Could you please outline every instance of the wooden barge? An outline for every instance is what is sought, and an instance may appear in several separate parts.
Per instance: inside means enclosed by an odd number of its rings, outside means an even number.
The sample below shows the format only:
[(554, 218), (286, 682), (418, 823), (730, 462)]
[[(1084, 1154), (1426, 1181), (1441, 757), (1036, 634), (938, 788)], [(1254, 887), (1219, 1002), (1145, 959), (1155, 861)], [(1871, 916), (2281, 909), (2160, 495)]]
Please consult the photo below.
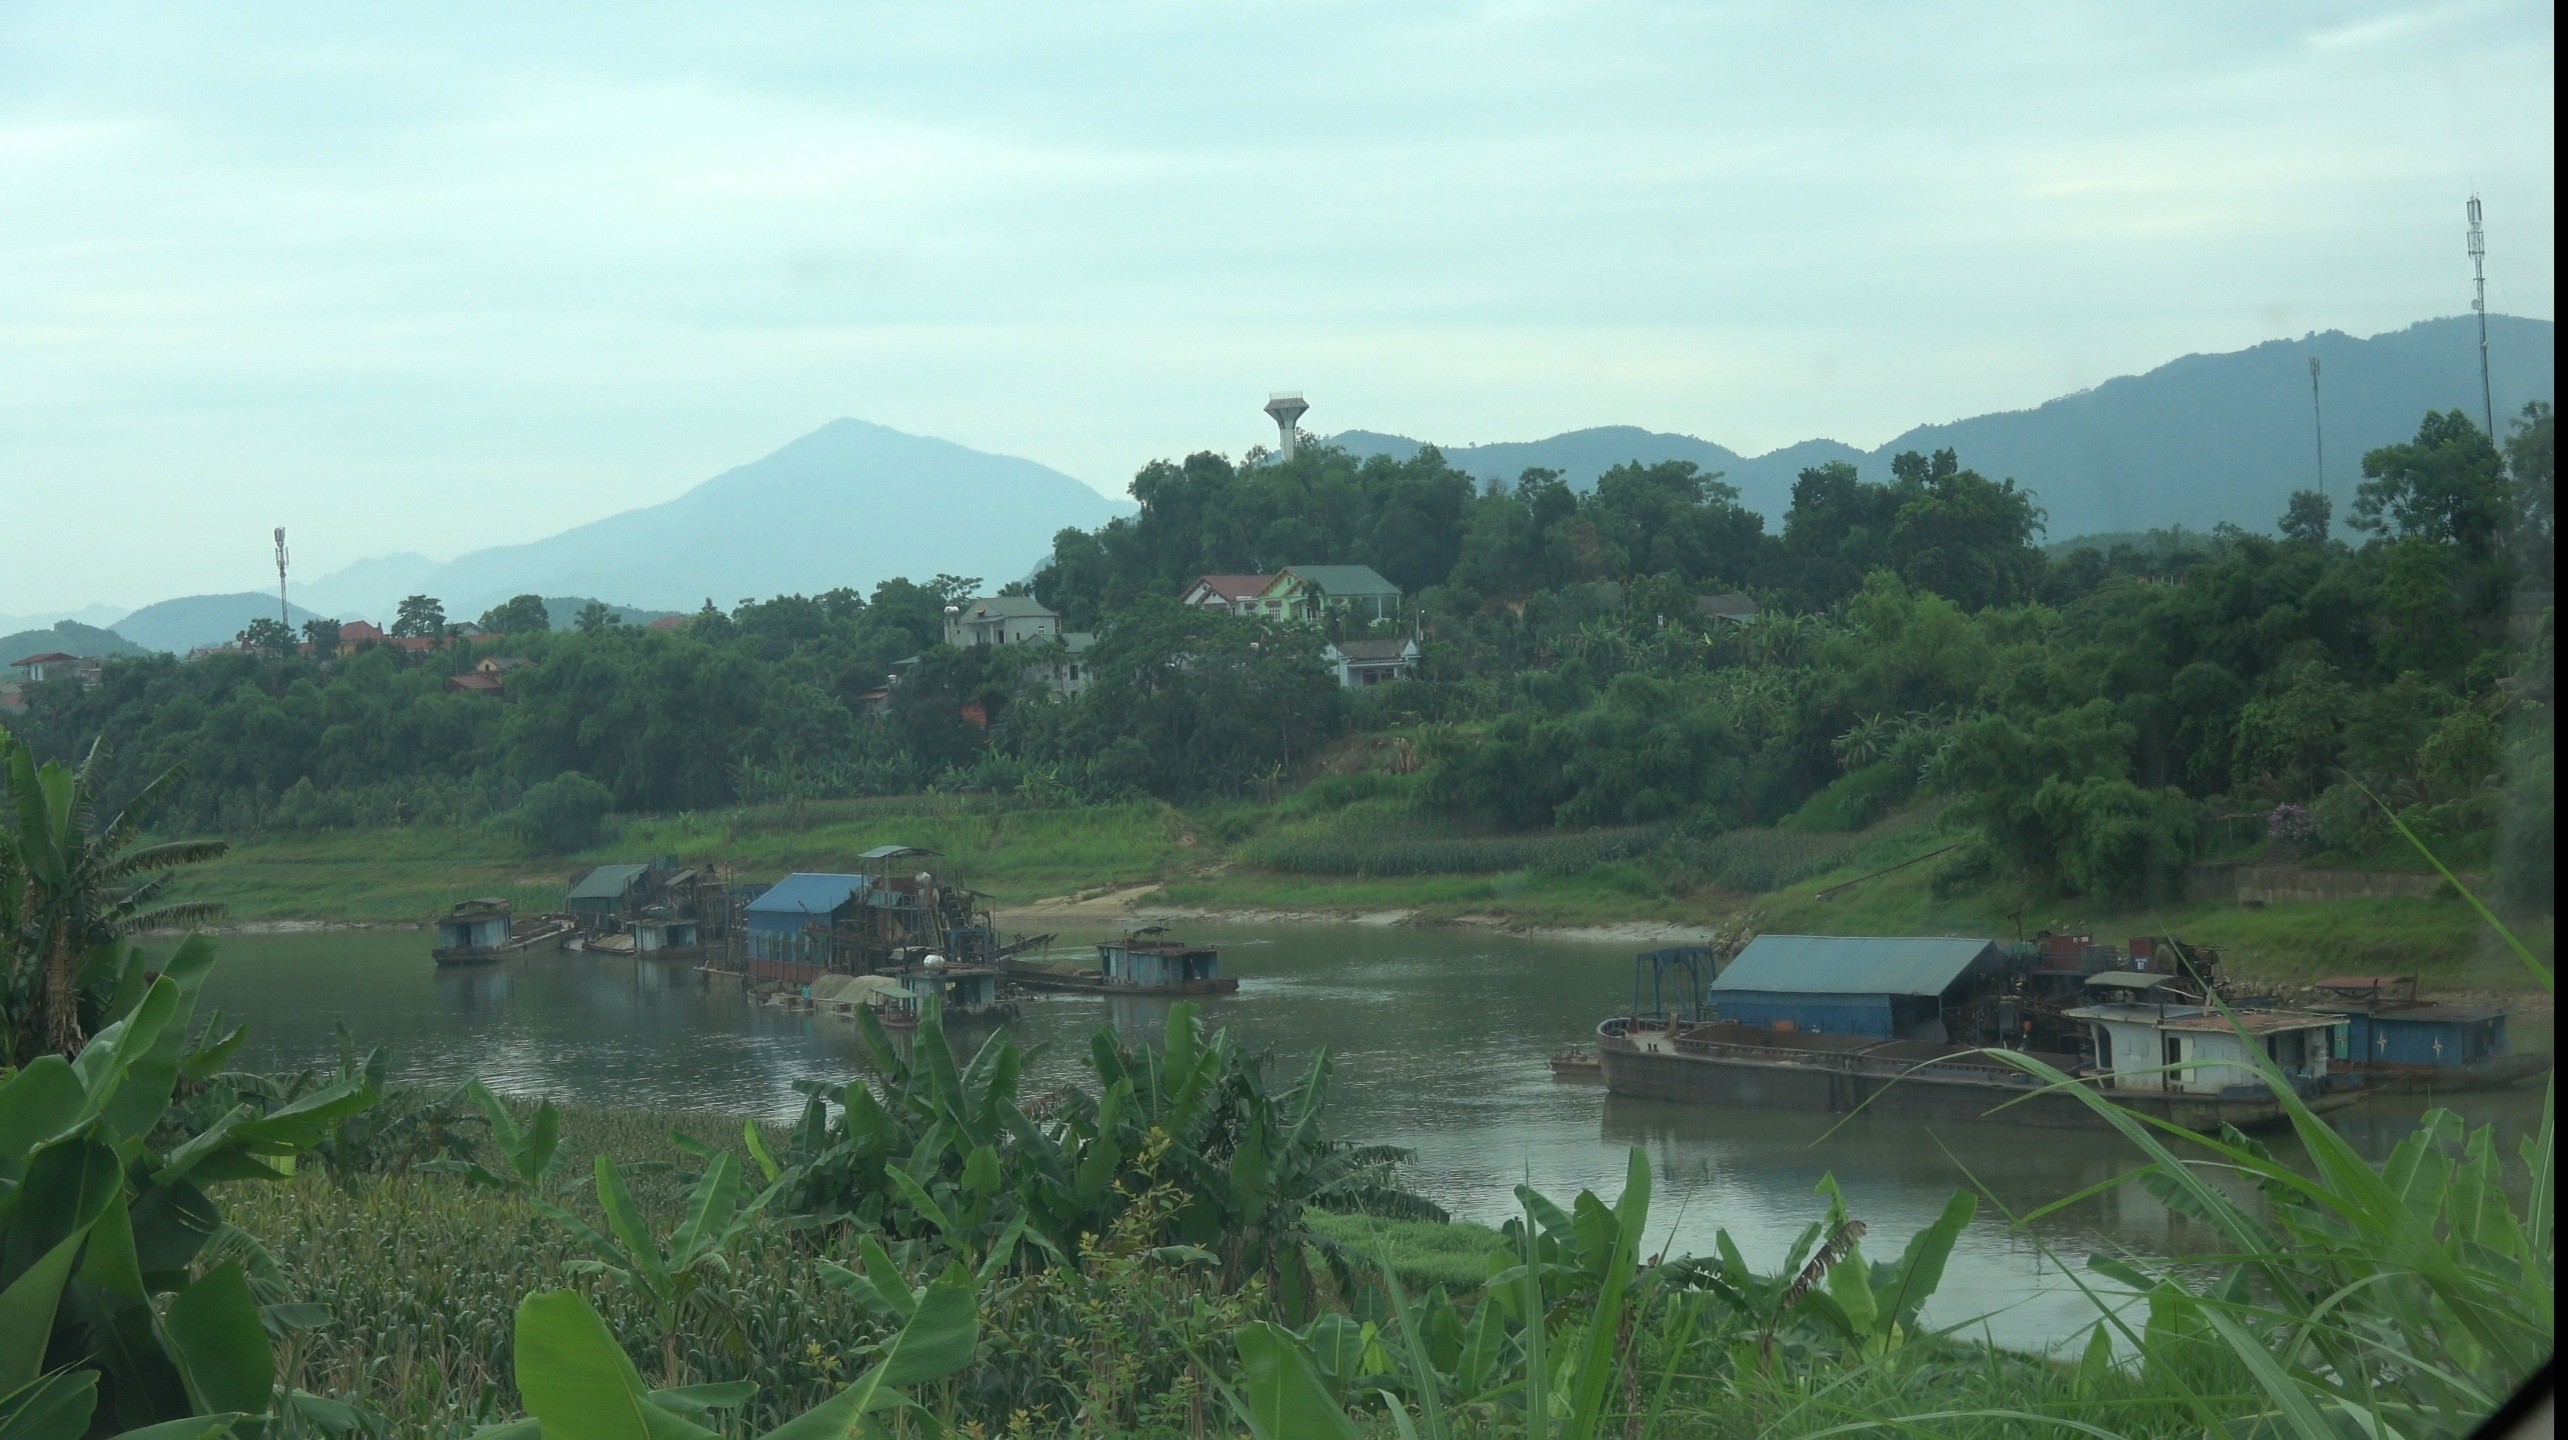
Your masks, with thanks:
[(1179, 997), (1229, 994), (1238, 990), (1238, 980), (1219, 974), (1219, 950), (1164, 938), (1164, 927), (1153, 926), (1096, 946), (1098, 961), (1094, 969), (1051, 964), (1011, 954), (1000, 959), (999, 968), (1012, 982), (1029, 989), (1118, 995)]
[(432, 951), (433, 962), (440, 967), (489, 965), (540, 948), (559, 948), (574, 933), (573, 921), (566, 915), (544, 915), (519, 924), (514, 918), (512, 904), (504, 899), (486, 898), (461, 902), (437, 922), (438, 940)]

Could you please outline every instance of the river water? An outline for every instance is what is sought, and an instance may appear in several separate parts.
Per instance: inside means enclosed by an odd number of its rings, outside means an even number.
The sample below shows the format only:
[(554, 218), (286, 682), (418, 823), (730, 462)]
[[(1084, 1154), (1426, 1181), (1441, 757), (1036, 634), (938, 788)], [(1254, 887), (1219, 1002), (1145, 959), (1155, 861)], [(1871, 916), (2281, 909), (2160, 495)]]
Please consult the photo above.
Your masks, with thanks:
[[(1827, 1203), (1813, 1189), (1831, 1173), (1871, 1233), (1867, 1253), (1890, 1257), (1962, 1187), (1988, 1192), (1926, 1318), (1939, 1326), (1970, 1322), (2009, 1346), (2039, 1347), (2079, 1334), (2096, 1314), (2073, 1282), (2096, 1251), (2183, 1254), (2206, 1241), (2133, 1186), (2019, 1228), (2006, 1219), (2130, 1169), (2136, 1158), (2117, 1137), (1985, 1123), (1824, 1116), (1630, 1100), (1551, 1076), (1544, 1061), (1630, 1001), (1630, 946), (1507, 937), (1474, 930), (1350, 925), (1201, 925), (1187, 938), (1218, 943), (1241, 991), (1206, 1005), (1207, 1020), (1270, 1055), (1279, 1081), (1324, 1045), (1336, 1063), (1328, 1119), (1335, 1134), (1413, 1150), (1410, 1186), (1465, 1219), (1495, 1222), (1514, 1212), (1520, 1182), (1566, 1203), (1581, 1187), (1618, 1194), (1630, 1148), (1646, 1149), (1655, 1174), (1650, 1248), (1700, 1254), (1726, 1229), (1752, 1264), (1770, 1268)], [(863, 1050), (848, 1021), (747, 1005), (735, 990), (707, 988), (689, 964), (542, 953), (481, 970), (437, 971), (421, 931), (343, 931), (226, 937), (206, 1002), (253, 1026), (241, 1066), (288, 1070), (335, 1055), (334, 1023), (343, 1019), (363, 1044), (388, 1043), (401, 1077), (443, 1083), (476, 1076), (501, 1092), (607, 1106), (670, 1108), (789, 1118), (802, 1104), (792, 1082), (857, 1076)], [(1156, 1037), (1166, 1022), (1166, 1001), (1030, 996), (1011, 1032), (1041, 1050), (1028, 1088), (1080, 1079), (1087, 1036), (1103, 1024), (1134, 1040)], [(2333, 1118), (2368, 1154), (2385, 1155), (2428, 1105), (2422, 1098), (2381, 1096)], [(2539, 1119), (2538, 1089), (2450, 1099), (2472, 1121), (2496, 1124), (2506, 1153)]]

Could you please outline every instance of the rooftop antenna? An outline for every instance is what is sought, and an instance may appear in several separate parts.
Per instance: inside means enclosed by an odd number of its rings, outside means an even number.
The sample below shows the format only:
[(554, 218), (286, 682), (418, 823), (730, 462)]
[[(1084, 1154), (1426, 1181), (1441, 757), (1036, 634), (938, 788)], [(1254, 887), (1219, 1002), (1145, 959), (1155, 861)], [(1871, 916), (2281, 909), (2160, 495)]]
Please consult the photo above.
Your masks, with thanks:
[(282, 526), (274, 529), (275, 556), (279, 577), (280, 621), (290, 632), (292, 628), (287, 600), (287, 572), (289, 553), (286, 541), (286, 531)]
[(1293, 459), (1297, 450), (1297, 421), (1309, 408), (1300, 392), (1272, 392), (1264, 410), (1277, 424), (1279, 431), (1279, 456), (1285, 460)]
[(2312, 355), (2307, 359), (2312, 386), (2317, 485), (2318, 491), (2323, 498), (2327, 495), (2326, 473), (2324, 464), (2323, 413), (2320, 401), (2321, 360), (2318, 356)]
[(2495, 438), (2485, 298), (2484, 260), (2485, 244), (2482, 226), (2482, 206), (2480, 198), (2474, 193), (2467, 203), (2468, 228), (2467, 247), (2474, 269), (2474, 288), (2473, 309), (2477, 313), (2483, 396), (2483, 412), (2489, 436)]

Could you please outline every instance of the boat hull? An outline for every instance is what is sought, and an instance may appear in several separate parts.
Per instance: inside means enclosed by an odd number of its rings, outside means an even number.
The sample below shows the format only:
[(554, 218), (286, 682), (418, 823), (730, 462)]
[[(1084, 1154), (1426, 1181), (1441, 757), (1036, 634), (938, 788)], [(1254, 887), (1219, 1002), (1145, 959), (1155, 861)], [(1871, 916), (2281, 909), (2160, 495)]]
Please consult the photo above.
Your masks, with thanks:
[(2371, 1062), (2337, 1062), (2339, 1067), (2361, 1077), (2367, 1089), (2375, 1093), (2410, 1093), (2488, 1090), (2506, 1088), (2551, 1069), (2550, 1056), (2535, 1054), (2510, 1054), (2467, 1065), (2417, 1065)]
[[(1599, 1045), (1598, 1056), (1605, 1086), (1612, 1094), (1687, 1103), (1839, 1113), (1861, 1109), (1881, 1115), (1936, 1119), (1985, 1120), (2050, 1128), (2098, 1129), (2109, 1123), (2080, 1097), (2063, 1092), (2043, 1092), (2039, 1085), (1912, 1071), (1858, 1069), (1789, 1056), (1695, 1055), (1667, 1049), (1642, 1050), (1616, 1037)], [(2217, 1096), (2117, 1090), (2110, 1097), (2128, 1109), (2198, 1131), (2215, 1131), (2226, 1124), (2250, 1129), (2284, 1121), (2284, 1107), (2271, 1095)], [(2321, 1112), (2343, 1108), (2361, 1097), (2350, 1088), (2304, 1097), (2309, 1108)]]
[(1236, 978), (1224, 977), (1175, 985), (1148, 986), (1110, 983), (1094, 972), (1061, 970), (1021, 964), (1004, 965), (1001, 970), (1009, 980), (1025, 989), (1138, 997), (1178, 997), (1224, 995), (1236, 992), (1240, 985)]

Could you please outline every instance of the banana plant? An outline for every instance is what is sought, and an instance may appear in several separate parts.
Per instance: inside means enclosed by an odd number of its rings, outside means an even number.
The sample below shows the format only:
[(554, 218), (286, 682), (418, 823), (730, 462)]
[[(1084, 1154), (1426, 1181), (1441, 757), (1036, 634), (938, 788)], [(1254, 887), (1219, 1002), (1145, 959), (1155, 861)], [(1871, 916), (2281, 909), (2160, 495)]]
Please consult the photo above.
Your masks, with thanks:
[[(475, 1440), (717, 1440), (721, 1434), (696, 1418), (744, 1403), (756, 1390), (749, 1382), (649, 1389), (596, 1310), (577, 1292), (562, 1290), (530, 1294), (518, 1307), (514, 1339), (515, 1375), (530, 1418), (479, 1432)], [(874, 1348), (875, 1362), (840, 1394), (763, 1435), (760, 1440), (830, 1440), (890, 1433), (883, 1422), (919, 1408), (903, 1391), (953, 1374), (970, 1363), (978, 1343), (978, 1301), (974, 1281), (956, 1266), (925, 1287), (901, 1290), (906, 1306), (900, 1329)]]
[(778, 1191), (774, 1186), (744, 1204), (739, 1162), (726, 1152), (715, 1155), (692, 1187), (683, 1216), (664, 1241), (653, 1235), (612, 1156), (600, 1155), (595, 1162), (597, 1196), (609, 1228), (605, 1234), (539, 1196), (529, 1201), (537, 1211), (568, 1229), (593, 1257), (571, 1263), (571, 1271), (604, 1276), (645, 1296), (663, 1336), (664, 1383), (675, 1387), (684, 1377), (678, 1336), (686, 1315), (697, 1307), (707, 1282), (729, 1270), (729, 1254)]
[(226, 1047), (199, 1045), (190, 1036), (195, 1001), (216, 953), (210, 939), (190, 935), (153, 975), (130, 954), (91, 957), (90, 967), (148, 981), (119, 984), (77, 1059), (43, 1054), (0, 1082), (0, 1428), (13, 1440), (60, 1440), (120, 1430), (199, 1436), (293, 1409), (320, 1423), (344, 1408), (278, 1388), (265, 1308), (238, 1253), (209, 1254), (209, 1244), (230, 1231), (208, 1189), (224, 1182), (282, 1179), (342, 1121), (375, 1103), (362, 1078), (334, 1084), (270, 1111), (237, 1104), (165, 1150), (155, 1148), (178, 1085), (210, 1076)]
[(504, 1168), (496, 1171), (476, 1161), (436, 1160), (418, 1167), (423, 1170), (462, 1174), (475, 1184), (494, 1189), (519, 1191), (540, 1195), (547, 1189), (560, 1154), (561, 1113), (551, 1100), (541, 1101), (531, 1122), (521, 1127), (502, 1101), (478, 1079), (466, 1083), (462, 1094), (483, 1114)]

